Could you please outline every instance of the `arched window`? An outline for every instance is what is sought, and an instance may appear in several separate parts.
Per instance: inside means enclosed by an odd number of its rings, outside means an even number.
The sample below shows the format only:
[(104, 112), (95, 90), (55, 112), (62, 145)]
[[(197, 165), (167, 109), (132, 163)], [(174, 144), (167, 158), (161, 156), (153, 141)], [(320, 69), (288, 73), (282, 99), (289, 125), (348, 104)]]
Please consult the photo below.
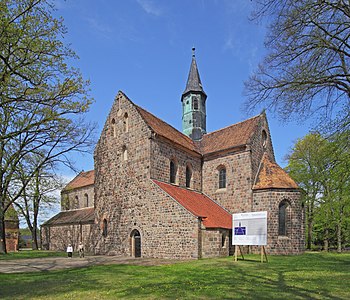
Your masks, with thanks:
[(262, 133), (262, 145), (264, 149), (266, 148), (267, 144), (267, 134), (265, 130), (263, 130)]
[(177, 165), (175, 161), (173, 160), (171, 160), (170, 163), (170, 183), (174, 183), (175, 185), (177, 178)]
[(122, 149), (122, 157), (123, 161), (126, 161), (128, 159), (128, 155), (126, 146), (124, 145)]
[(84, 195), (85, 199), (85, 206), (88, 207), (89, 207), (89, 203), (88, 194), (86, 194)]
[(186, 187), (189, 188), (191, 187), (192, 171), (192, 169), (190, 165), (187, 165), (186, 168)]
[(219, 189), (224, 188), (226, 188), (226, 169), (225, 167), (221, 167), (219, 170)]
[(116, 137), (116, 123), (114, 117), (111, 122), (112, 134), (113, 137)]
[(226, 243), (226, 234), (224, 233), (222, 233), (221, 243), (221, 247), (224, 248)]
[(123, 124), (124, 132), (128, 132), (129, 127), (128, 120), (128, 113), (125, 113), (124, 116)]
[(78, 196), (75, 196), (74, 203), (73, 209), (74, 207), (74, 209), (78, 209), (79, 207), (79, 201)]
[(290, 222), (290, 215), (289, 217), (290, 206), (289, 202), (286, 200), (284, 200), (280, 202), (279, 207), (279, 212), (278, 216), (279, 220), (278, 234), (282, 236), (287, 236), (288, 234), (288, 229)]
[(107, 237), (108, 232), (108, 228), (107, 221), (106, 219), (103, 220), (103, 224), (102, 233), (103, 237)]

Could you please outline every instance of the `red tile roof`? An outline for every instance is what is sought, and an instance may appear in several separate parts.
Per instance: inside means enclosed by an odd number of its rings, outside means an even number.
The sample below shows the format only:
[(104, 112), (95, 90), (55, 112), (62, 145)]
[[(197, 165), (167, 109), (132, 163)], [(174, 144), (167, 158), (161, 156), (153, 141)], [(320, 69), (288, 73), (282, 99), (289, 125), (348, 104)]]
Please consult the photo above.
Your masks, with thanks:
[(155, 133), (168, 139), (169, 140), (174, 142), (190, 150), (198, 152), (196, 144), (192, 140), (192, 139), (180, 132), (176, 129), (147, 111), (140, 107), (136, 105), (134, 105), (144, 120), (148, 125)]
[(176, 129), (139, 106), (135, 105), (136, 108), (150, 128), (156, 133), (190, 150), (203, 154), (205, 154), (227, 149), (242, 145), (246, 145), (253, 133), (259, 121), (260, 115), (219, 130), (204, 135), (200, 142), (195, 142), (190, 138)]
[(279, 166), (274, 162), (271, 161), (265, 153), (262, 159), (260, 168), (257, 179), (253, 187), (253, 190), (264, 189), (277, 188), (281, 188), (298, 189), (298, 186), (292, 178)]
[(229, 213), (219, 205), (211, 199), (205, 195), (194, 191), (176, 186), (155, 180), (153, 180), (160, 188), (174, 199), (185, 208), (193, 214), (198, 217), (202, 217), (204, 226), (208, 228), (223, 228), (232, 229), (232, 217), (230, 213)]
[(247, 144), (255, 129), (258, 124), (260, 117), (260, 115), (254, 117), (244, 121), (237, 123), (225, 128), (209, 133), (204, 135), (200, 143), (201, 153), (206, 154), (239, 146)]
[(86, 208), (74, 210), (63, 211), (59, 213), (47, 221), (43, 224), (45, 226), (60, 225), (86, 223), (93, 223), (94, 221), (94, 208), (90, 207), (92, 208)]
[(83, 172), (83, 171), (78, 174), (73, 180), (68, 183), (64, 189), (64, 190), (68, 190), (76, 188), (78, 188), (86, 186), (93, 185), (94, 183), (95, 174), (94, 170), (89, 170), (91, 171)]

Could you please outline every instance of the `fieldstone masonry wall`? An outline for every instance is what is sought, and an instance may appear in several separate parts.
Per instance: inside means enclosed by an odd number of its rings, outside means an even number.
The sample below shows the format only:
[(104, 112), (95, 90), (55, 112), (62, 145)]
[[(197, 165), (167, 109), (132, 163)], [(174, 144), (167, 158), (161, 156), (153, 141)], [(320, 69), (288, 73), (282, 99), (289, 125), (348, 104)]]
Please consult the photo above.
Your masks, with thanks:
[(91, 186), (87, 186), (70, 190), (63, 190), (61, 194), (61, 210), (63, 211), (71, 209), (76, 209), (88, 207), (93, 207), (94, 205), (94, 185), (89, 185)]
[(203, 246), (202, 257), (205, 258), (213, 257), (228, 256), (229, 254), (230, 243), (229, 238), (230, 231), (229, 230), (221, 229), (206, 229), (202, 231), (202, 244)]
[(177, 167), (177, 173), (178, 185), (184, 187), (186, 186), (186, 166), (190, 165), (192, 172), (191, 184), (190, 188), (195, 189), (193, 190), (201, 191), (201, 158), (199, 154), (193, 153), (188, 152), (175, 147), (167, 142), (163, 140), (158, 139), (154, 140), (154, 138), (151, 143), (151, 177), (160, 181), (169, 182), (170, 174), (170, 160), (173, 159), (176, 161)]
[[(267, 250), (268, 254), (301, 254), (304, 250), (304, 242), (305, 238), (304, 233), (304, 213), (300, 199), (300, 192), (295, 190), (278, 190), (266, 190), (254, 191), (253, 197), (254, 207), (254, 211), (268, 211), (268, 235)], [(279, 205), (283, 200), (287, 200), (290, 204), (290, 208), (288, 209), (287, 234), (286, 236), (279, 236), (278, 232), (279, 224), (279, 220), (278, 216), (279, 212)]]
[[(208, 159), (204, 159), (203, 170), (203, 192), (213, 199), (225, 208), (231, 213), (238, 212), (246, 212), (250, 211), (252, 198), (251, 185), (252, 178), (251, 177), (251, 157), (249, 151), (243, 151), (236, 153), (229, 153)], [(219, 189), (219, 167), (223, 165), (226, 169), (226, 188), (222, 189)]]
[(46, 250), (65, 251), (69, 243), (73, 246), (73, 250), (76, 251), (78, 246), (79, 242), (82, 241), (84, 248), (86, 252), (94, 253), (95, 247), (95, 238), (93, 234), (93, 224), (84, 224), (80, 225), (76, 225), (54, 226), (43, 226), (41, 234), (42, 244), (42, 248)]
[[(120, 93), (113, 106), (95, 152), (95, 191), (97, 199), (96, 206), (96, 236), (98, 240), (95, 253), (133, 256), (131, 234), (135, 229), (139, 231), (141, 236), (141, 256), (146, 257), (175, 258), (198, 258), (198, 220), (174, 200), (161, 191), (150, 179), (150, 157), (154, 158), (152, 163), (167, 166), (170, 160), (165, 158), (169, 149), (165, 143), (160, 142), (157, 147), (152, 140), (152, 152), (151, 143), (152, 134), (137, 111), (132, 103)], [(180, 170), (183, 162), (189, 160), (184, 152), (178, 151)], [(108, 222), (108, 236), (102, 237), (103, 219)], [(129, 130), (125, 133), (123, 119), (127, 112)], [(124, 146), (127, 150), (127, 159), (123, 158), (122, 151)], [(197, 168), (196, 161), (192, 159), (193, 165)]]

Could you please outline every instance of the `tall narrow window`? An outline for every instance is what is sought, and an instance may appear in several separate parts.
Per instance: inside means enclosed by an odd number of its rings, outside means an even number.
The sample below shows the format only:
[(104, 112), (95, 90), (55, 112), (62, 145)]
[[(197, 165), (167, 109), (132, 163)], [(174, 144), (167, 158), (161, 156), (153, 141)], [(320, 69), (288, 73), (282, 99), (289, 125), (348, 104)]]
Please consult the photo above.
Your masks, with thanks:
[(192, 100), (193, 98), (193, 110), (198, 110), (199, 108), (199, 102), (198, 97), (194, 96), (193, 96)]
[(128, 132), (129, 127), (128, 118), (128, 113), (125, 113), (124, 116), (123, 124), (124, 126), (124, 132)]
[(225, 167), (221, 167), (219, 170), (219, 189), (224, 188), (226, 188), (226, 171)]
[(187, 165), (186, 168), (186, 187), (189, 188), (191, 187), (192, 171), (192, 169), (190, 165)]
[(103, 237), (107, 237), (108, 232), (107, 221), (105, 218), (103, 221), (103, 226), (102, 233)]
[(78, 209), (79, 207), (79, 201), (78, 196), (75, 196), (74, 203), (73, 209), (74, 207), (74, 209)]
[(126, 161), (128, 159), (128, 155), (126, 146), (123, 146), (122, 151), (122, 157), (123, 161)]
[(174, 183), (175, 185), (176, 181), (177, 171), (177, 167), (176, 163), (172, 160), (170, 162), (170, 183)]
[(89, 203), (88, 194), (86, 194), (84, 195), (85, 199), (85, 206), (88, 207), (89, 207)]
[(114, 117), (111, 122), (112, 136), (115, 137), (116, 137), (116, 123)]
[(265, 130), (263, 130), (262, 133), (262, 145), (264, 149), (266, 148), (267, 144), (267, 134)]
[(287, 201), (285, 200), (283, 200), (279, 205), (279, 213), (278, 218), (279, 216), (279, 221), (278, 234), (282, 236), (287, 236), (288, 230), (287, 231), (288, 225), (288, 211), (289, 205)]

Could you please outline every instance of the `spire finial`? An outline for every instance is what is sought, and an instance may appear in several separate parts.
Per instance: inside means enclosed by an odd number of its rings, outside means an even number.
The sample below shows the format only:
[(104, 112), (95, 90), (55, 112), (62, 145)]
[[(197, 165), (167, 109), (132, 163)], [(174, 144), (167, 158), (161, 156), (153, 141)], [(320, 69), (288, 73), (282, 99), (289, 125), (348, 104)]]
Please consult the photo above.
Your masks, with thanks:
[(195, 57), (195, 47), (192, 47), (192, 57)]

